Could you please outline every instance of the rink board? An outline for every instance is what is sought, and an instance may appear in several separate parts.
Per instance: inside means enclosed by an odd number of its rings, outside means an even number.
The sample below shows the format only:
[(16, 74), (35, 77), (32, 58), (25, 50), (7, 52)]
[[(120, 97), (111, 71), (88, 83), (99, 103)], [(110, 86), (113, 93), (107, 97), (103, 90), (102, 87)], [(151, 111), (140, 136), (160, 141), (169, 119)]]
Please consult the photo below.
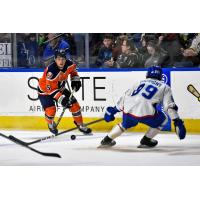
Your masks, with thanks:
[[(36, 89), (38, 82), (38, 78), (42, 76), (43, 70), (30, 70), (14, 69), (6, 70), (0, 69), (0, 89), (1, 93), (0, 106), (0, 129), (28, 129), (32, 130), (37, 129), (42, 129), (46, 130), (46, 125), (43, 112), (39, 101)], [(122, 70), (110, 69), (99, 70), (79, 69), (79, 74), (81, 77), (83, 86), (75, 95), (82, 107), (83, 114), (85, 123), (89, 122), (102, 117), (107, 106), (112, 106), (116, 104), (118, 98), (133, 84), (145, 78), (146, 70), (142, 69), (126, 69)], [(187, 69), (182, 70), (178, 69), (164, 69), (166, 82), (167, 82), (171, 85), (175, 101), (179, 107), (179, 115), (184, 119), (188, 132), (200, 132), (200, 127), (198, 126), (200, 122), (200, 104), (194, 96), (187, 92), (187, 84), (194, 84), (197, 89), (200, 88), (200, 69), (193, 69), (195, 70)], [(116, 121), (109, 123), (102, 122), (91, 126), (96, 131), (109, 131), (113, 125), (120, 121), (120, 114), (118, 114)], [(74, 126), (71, 114), (67, 111), (63, 120), (59, 127), (63, 129), (69, 128)], [(144, 131), (148, 128), (141, 124), (130, 131)], [(62, 110), (60, 106), (56, 115), (59, 116)], [(170, 128), (171, 130), (171, 125), (169, 121)]]

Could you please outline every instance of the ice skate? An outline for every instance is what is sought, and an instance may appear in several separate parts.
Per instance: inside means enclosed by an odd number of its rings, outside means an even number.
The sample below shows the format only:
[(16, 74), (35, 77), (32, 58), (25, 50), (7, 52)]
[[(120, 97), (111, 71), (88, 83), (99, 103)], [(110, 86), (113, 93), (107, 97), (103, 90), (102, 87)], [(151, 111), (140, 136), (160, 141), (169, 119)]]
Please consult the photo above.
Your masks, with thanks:
[(138, 147), (139, 148), (151, 148), (155, 147), (158, 143), (158, 141), (154, 139), (149, 138), (145, 136), (141, 139), (140, 144)]
[(100, 146), (97, 147), (99, 148), (108, 148), (113, 146), (116, 145), (116, 142), (112, 139), (107, 136), (105, 137), (104, 138), (101, 142)]
[(57, 130), (56, 123), (54, 122), (50, 124), (48, 124), (48, 129), (49, 127), (50, 132), (56, 135), (58, 132), (58, 128)]
[(85, 124), (79, 125), (74, 121), (75, 125), (78, 127), (79, 131), (80, 131), (85, 135), (93, 135), (92, 132), (93, 131), (89, 128), (85, 126), (83, 125)]

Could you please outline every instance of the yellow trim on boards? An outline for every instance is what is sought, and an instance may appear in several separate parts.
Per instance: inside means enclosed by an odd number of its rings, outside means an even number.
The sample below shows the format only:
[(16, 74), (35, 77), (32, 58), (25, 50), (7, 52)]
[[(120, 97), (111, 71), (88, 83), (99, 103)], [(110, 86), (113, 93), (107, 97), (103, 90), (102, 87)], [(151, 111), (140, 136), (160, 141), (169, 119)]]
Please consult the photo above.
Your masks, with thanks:
[[(44, 118), (44, 117), (23, 116), (0, 116), (0, 129), (13, 130), (48, 130), (46, 122)], [(104, 121), (91, 125), (90, 126), (93, 130), (94, 131), (102, 131), (107, 132), (111, 130), (114, 125), (121, 122), (121, 118), (117, 118), (115, 121), (108, 123)], [(193, 133), (197, 134), (200, 133), (200, 119), (184, 119), (184, 122), (188, 133)], [(58, 128), (61, 130), (65, 130), (74, 127), (73, 118), (69, 117), (63, 117)], [(130, 129), (129, 128), (129, 132), (145, 132), (148, 128), (146, 125), (140, 124), (135, 127)], [(99, 119), (97, 118), (84, 118), (84, 123), (87, 123)], [(172, 123), (172, 131), (174, 131), (173, 121)], [(55, 118), (55, 122), (57, 119), (59, 118)]]
[[(48, 130), (46, 122), (44, 118), (44, 117), (23, 116), (0, 116), (0, 129), (19, 130)], [(110, 131), (114, 125), (121, 122), (121, 119), (116, 119), (115, 121), (111, 122), (108, 123), (104, 121), (90, 125), (90, 129), (91, 128), (95, 131)], [(74, 127), (73, 118), (69, 117), (63, 117), (58, 127), (61, 130), (65, 130)], [(142, 131), (142, 132), (147, 130), (147, 126), (141, 124), (141, 125), (136, 126), (135, 128), (129, 129), (129, 131)], [(94, 121), (98, 119), (99, 118), (84, 118), (84, 123), (86, 123)], [(55, 121), (59, 120), (55, 117)]]

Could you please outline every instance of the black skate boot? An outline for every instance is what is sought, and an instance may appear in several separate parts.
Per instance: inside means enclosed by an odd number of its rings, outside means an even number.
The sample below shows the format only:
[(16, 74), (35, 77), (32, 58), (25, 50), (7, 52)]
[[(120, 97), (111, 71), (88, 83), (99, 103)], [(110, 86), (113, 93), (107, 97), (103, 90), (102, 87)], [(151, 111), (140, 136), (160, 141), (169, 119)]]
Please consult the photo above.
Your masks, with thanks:
[(75, 125), (78, 127), (79, 131), (80, 131), (85, 135), (92, 135), (91, 131), (92, 133), (92, 130), (91, 129), (85, 126), (83, 125), (85, 124), (79, 125), (74, 121)]
[(149, 138), (145, 136), (141, 139), (140, 144), (138, 147), (139, 148), (151, 148), (155, 147), (158, 143), (158, 141), (154, 139)]
[(56, 135), (58, 132), (58, 130), (54, 121), (52, 124), (48, 124), (48, 129), (49, 127), (50, 132)]
[(109, 138), (111, 137), (106, 136), (106, 138), (105, 136), (101, 142), (101, 145), (97, 148), (106, 148), (111, 147), (117, 144), (116, 143), (113, 139)]

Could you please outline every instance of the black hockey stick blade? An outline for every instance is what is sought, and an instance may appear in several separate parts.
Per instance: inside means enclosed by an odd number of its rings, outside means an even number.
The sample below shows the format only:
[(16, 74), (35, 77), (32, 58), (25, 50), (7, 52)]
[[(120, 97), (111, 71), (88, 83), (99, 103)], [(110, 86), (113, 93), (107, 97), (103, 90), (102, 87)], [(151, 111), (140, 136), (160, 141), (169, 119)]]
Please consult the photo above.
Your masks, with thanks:
[(27, 144), (26, 146), (26, 143), (18, 139), (11, 135), (8, 137), (8, 138), (15, 143), (20, 145), (31, 150), (32, 151), (33, 151), (41, 155), (45, 156), (54, 157), (61, 158), (61, 156), (59, 154), (55, 153), (47, 153), (39, 151), (33, 148), (28, 146)]
[(9, 136), (3, 135), (5, 134), (0, 133), (0, 137), (1, 136), (17, 144), (29, 149), (30, 150), (41, 155), (45, 156), (54, 157), (61, 158), (61, 156), (59, 154), (55, 153), (47, 153), (39, 151), (33, 148), (28, 146), (26, 143), (27, 142), (24, 142), (18, 139), (11, 135)]

